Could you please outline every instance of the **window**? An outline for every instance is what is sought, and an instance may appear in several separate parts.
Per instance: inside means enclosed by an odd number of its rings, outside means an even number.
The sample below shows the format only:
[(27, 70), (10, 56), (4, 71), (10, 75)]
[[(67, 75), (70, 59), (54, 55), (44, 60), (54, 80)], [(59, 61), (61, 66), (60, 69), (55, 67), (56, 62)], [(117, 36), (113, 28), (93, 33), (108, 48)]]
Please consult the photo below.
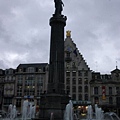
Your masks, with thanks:
[(88, 101), (88, 94), (85, 94), (85, 101)]
[(73, 69), (74, 68), (76, 67), (75, 62), (72, 63), (72, 64)]
[(17, 85), (22, 85), (22, 79), (18, 79), (17, 81)]
[(19, 72), (22, 72), (22, 68), (19, 68)]
[(40, 99), (37, 99), (37, 105), (40, 105)]
[(97, 94), (98, 96), (98, 87), (94, 87), (94, 94)]
[(109, 95), (112, 95), (112, 87), (109, 87)]
[(39, 86), (38, 88), (37, 86), (37, 97), (38, 95), (39, 97), (42, 92), (43, 86)]
[(78, 84), (82, 84), (82, 78), (78, 78)]
[(78, 99), (81, 100), (82, 100), (82, 94), (79, 94)]
[(78, 76), (82, 76), (82, 72), (80, 71), (78, 71)]
[(16, 107), (20, 107), (21, 105), (21, 99), (17, 99), (16, 102)]
[(76, 92), (76, 86), (73, 86), (72, 89), (73, 92)]
[(67, 69), (70, 68), (70, 63), (66, 63), (66, 67)]
[(68, 95), (70, 92), (70, 86), (66, 86), (66, 91)]
[(12, 104), (12, 98), (7, 99), (9, 98), (4, 98), (4, 105), (8, 105)]
[(84, 90), (85, 88), (85, 92), (88, 92), (88, 86), (85, 86)]
[(22, 86), (19, 86), (18, 84), (17, 89), (17, 96), (22, 96)]
[(88, 76), (88, 71), (85, 71), (84, 74), (84, 76)]
[(78, 88), (78, 92), (82, 92), (82, 86), (79, 86)]
[(85, 78), (84, 80), (84, 84), (88, 84), (88, 78)]
[(66, 78), (66, 84), (70, 84), (70, 78)]
[(18, 80), (23, 80), (23, 76), (22, 75), (18, 75)]
[(66, 86), (66, 89), (70, 91), (70, 86)]
[(68, 70), (66, 73), (66, 76), (70, 76), (70, 72)]
[[(24, 94), (27, 95), (34, 95), (35, 93), (35, 79), (32, 78), (34, 78), (33, 75), (29, 75), (28, 77), (29, 78), (25, 80), (25, 87)], [(37, 83), (37, 85), (38, 85), (38, 84)]]
[(73, 71), (72, 74), (72, 76), (76, 76), (76, 71)]
[(35, 72), (35, 71), (34, 67), (28, 67), (27, 72), (31, 73), (34, 72)]
[(74, 77), (72, 80), (72, 84), (76, 85), (74, 84), (76, 84), (76, 79)]
[(95, 104), (99, 104), (99, 99), (100, 98), (96, 97), (94, 99)]
[(26, 72), (26, 68), (23, 68), (23, 72)]
[(72, 97), (73, 100), (76, 100), (76, 94), (73, 94)]
[(66, 57), (70, 57), (70, 52), (67, 52), (66, 55)]
[(113, 98), (111, 97), (109, 97), (109, 104), (113, 104)]
[(120, 94), (120, 88), (118, 87), (116, 87), (116, 93), (117, 95)]
[(119, 107), (120, 105), (120, 97), (116, 97), (116, 103)]

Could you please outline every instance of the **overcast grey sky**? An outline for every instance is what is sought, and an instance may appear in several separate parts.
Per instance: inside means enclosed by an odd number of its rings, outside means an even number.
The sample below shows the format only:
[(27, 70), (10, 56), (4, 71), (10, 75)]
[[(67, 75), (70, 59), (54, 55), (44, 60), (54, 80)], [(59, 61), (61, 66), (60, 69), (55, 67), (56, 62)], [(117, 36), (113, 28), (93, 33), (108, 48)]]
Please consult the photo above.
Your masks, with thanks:
[[(64, 6), (62, 14), (67, 15), (67, 23), (64, 31), (71, 30), (72, 38), (80, 52), (82, 54), (91, 70), (95, 71), (99, 71), (102, 73), (110, 73), (111, 70), (115, 69), (116, 65), (116, 60), (119, 69), (120, 67), (120, 17), (119, 13), (120, 9), (120, 0), (63, 0)], [(50, 37), (50, 31), (49, 20), (54, 12), (54, 0), (0, 0), (0, 68), (4, 69), (9, 68), (15, 68), (21, 63), (40, 63), (45, 62), (49, 63), (49, 59)]]

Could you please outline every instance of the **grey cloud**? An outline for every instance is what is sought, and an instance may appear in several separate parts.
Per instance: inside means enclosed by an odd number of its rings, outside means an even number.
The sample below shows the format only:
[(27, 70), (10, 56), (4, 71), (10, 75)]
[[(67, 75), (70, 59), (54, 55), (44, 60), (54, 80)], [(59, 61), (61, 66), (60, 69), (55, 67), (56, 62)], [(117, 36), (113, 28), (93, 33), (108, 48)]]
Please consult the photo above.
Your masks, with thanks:
[[(0, 50), (3, 51), (0, 55), (1, 60), (0, 67), (16, 67), (19, 63), (30, 62), (49, 62), (49, 57), (50, 35), (50, 31), (49, 20), (54, 12), (54, 1), (48, 0), (19, 0), (15, 1), (5, 0), (0, 0)], [(91, 0), (93, 1), (87, 0), (63, 0), (65, 6), (63, 9), (63, 14), (67, 16), (67, 22), (65, 30), (72, 30), (72, 36), (73, 40), (76, 44), (78, 49), (82, 53), (91, 69), (95, 71), (95, 62), (98, 61), (99, 65), (99, 71), (103, 72), (107, 72), (115, 67), (114, 62), (118, 56), (120, 52), (119, 43), (120, 45), (120, 26), (119, 28), (120, 21), (120, 17), (117, 12), (120, 11), (120, 0)], [(12, 58), (7, 59), (6, 55), (15, 56)], [(110, 55), (114, 53), (114, 56)]]

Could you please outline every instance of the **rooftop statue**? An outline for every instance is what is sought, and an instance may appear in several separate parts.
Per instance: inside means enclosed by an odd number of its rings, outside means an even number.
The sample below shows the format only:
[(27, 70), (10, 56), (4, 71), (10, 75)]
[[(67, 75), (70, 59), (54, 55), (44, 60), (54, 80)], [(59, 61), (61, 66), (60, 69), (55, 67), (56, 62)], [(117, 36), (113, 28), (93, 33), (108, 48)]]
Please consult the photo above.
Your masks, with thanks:
[(54, 0), (55, 4), (55, 15), (61, 15), (61, 13), (63, 9), (64, 4), (63, 4), (62, 0)]

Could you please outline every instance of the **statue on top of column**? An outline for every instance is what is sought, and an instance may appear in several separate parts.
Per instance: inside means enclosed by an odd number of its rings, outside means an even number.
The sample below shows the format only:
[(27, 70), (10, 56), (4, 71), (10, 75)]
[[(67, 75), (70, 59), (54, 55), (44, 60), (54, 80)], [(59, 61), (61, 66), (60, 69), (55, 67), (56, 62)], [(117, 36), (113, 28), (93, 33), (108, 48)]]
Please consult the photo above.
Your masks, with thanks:
[(54, 0), (55, 4), (55, 15), (60, 16), (63, 9), (64, 4), (63, 4), (62, 0)]

